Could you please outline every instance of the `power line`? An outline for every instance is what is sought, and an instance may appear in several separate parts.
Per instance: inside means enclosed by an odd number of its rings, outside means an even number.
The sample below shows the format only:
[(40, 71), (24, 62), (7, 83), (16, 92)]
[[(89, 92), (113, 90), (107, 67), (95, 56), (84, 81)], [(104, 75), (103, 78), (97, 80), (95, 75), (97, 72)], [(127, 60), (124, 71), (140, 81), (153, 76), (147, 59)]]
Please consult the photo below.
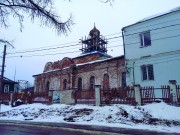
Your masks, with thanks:
[(10, 56), (6, 58), (8, 58), (21, 57), (21, 58), (24, 57), (28, 57), (41, 56), (46, 56), (51, 55), (64, 54), (73, 53), (80, 52), (82, 51), (74, 51), (72, 52), (57, 53), (52, 53), (46, 54), (32, 55), (26, 55), (22, 56), (24, 55), (16, 56)]
[[(49, 54), (35, 55), (34, 54), (32, 55), (26, 56), (26, 55), (22, 57), (27, 57), (39, 56), (52, 55), (63, 54), (67, 54), (77, 52), (81, 52), (79, 51), (72, 51), (74, 52), (70, 52), (58, 53), (53, 53)], [(176, 36), (171, 36), (167, 37), (159, 38), (151, 40), (151, 41), (160, 40), (171, 38), (177, 37), (180, 36), (180, 35), (174, 35)], [(138, 43), (141, 43), (139, 42), (136, 42), (132, 43), (126, 44), (126, 46), (129, 45), (135, 44), (134, 45)], [(21, 57), (23, 56), (21, 55), (19, 56), (11, 56), (6, 58)], [(119, 46), (123, 46), (123, 44), (121, 45), (117, 45)], [(110, 46), (109, 48), (111, 48)], [(116, 47), (116, 46), (115, 45), (115, 47)]]
[[(162, 27), (160, 27), (152, 29), (148, 29), (149, 31), (162, 29), (170, 27), (172, 27), (180, 25), (180, 23), (175, 24)], [(142, 32), (134, 32), (136, 33), (131, 33), (123, 36), (126, 36), (124, 37), (128, 36), (141, 33)], [(146, 29), (146, 31), (147, 31), (147, 30)]]
[[(44, 51), (48, 51), (53, 49), (68, 48), (69, 47), (81, 45), (81, 44), (74, 42), (71, 42), (63, 44), (65, 45), (65, 46), (55, 47), (40, 49), (36, 49), (32, 50), (34, 49), (30, 49), (23, 51), (19, 51), (11, 53), (8, 53), (8, 55), (12, 54), (23, 53), (30, 53)], [(180, 24), (173, 24), (175, 25), (170, 25), (159, 28), (152, 29), (150, 30), (154, 30), (163, 29), (169, 27), (180, 25)], [(169, 38), (180, 36), (180, 35), (176, 35), (178, 36), (163, 37), (165, 38), (154, 39), (151, 41), (156, 40), (157, 40)], [(116, 36), (114, 37), (107, 39), (110, 40), (122, 37), (123, 36)], [(136, 42), (127, 44), (125, 45), (130, 45), (139, 43), (141, 42)], [(134, 34), (138, 34), (136, 33), (132, 33), (124, 36), (128, 36)], [(72, 44), (69, 43), (75, 43), (77, 44)], [(66, 45), (65, 44), (71, 44), (70, 45)], [(120, 45), (118, 46), (122, 46), (124, 45)], [(159, 33), (160, 32), (156, 33), (159, 34)], [(162, 33), (161, 31), (160, 33)], [(111, 42), (113, 42), (112, 40)]]
[[(170, 62), (173, 61), (180, 60), (180, 58), (176, 59), (168, 60), (165, 60), (161, 62), (151, 63), (154, 65), (162, 63)], [(141, 65), (134, 65), (134, 67), (141, 67)], [(127, 67), (130, 68), (134, 68), (132, 67)], [(147, 61), (146, 60), (146, 62), (147, 62)]]
[[(135, 30), (149, 27), (154, 26), (161, 24), (165, 24), (164, 23), (166, 24), (170, 22), (174, 22), (180, 20), (180, 18), (177, 19), (166, 21), (159, 23), (158, 23), (151, 25), (150, 25), (139, 27), (128, 31), (132, 31)], [(135, 24), (131, 24), (134, 25), (139, 23), (133, 23)], [(129, 26), (127, 26), (123, 27), (125, 28)], [(130, 26), (132, 25), (128, 25)]]
[(70, 44), (74, 43), (72, 44), (76, 43), (77, 45), (78, 41), (73, 41), (71, 42), (63, 43), (55, 45), (48, 46), (44, 47), (34, 48), (22, 50), (18, 50), (21, 51), (27, 51), (31, 50), (42, 49), (50, 47), (56, 47), (54, 46), (65, 45)]
[[(23, 51), (23, 53), (28, 52), (38, 51), (47, 50), (60, 48), (69, 47), (77, 45), (81, 45), (78, 43), (77, 42), (76, 40), (76, 42), (72, 42), (61, 44), (58, 45), (63, 45), (68, 44), (75, 43), (77, 44), (68, 45), (69, 46), (56, 47), (50, 48), (44, 47), (42, 48), (41, 46), (41, 48), (29, 49), (22, 51), (24, 50), (20, 51), (14, 52), (8, 54), (22, 53)], [(166, 26), (153, 29), (149, 29), (152, 30), (156, 30), (165, 28), (175, 26), (180, 25), (180, 24), (172, 24), (174, 25), (170, 25)], [(117, 36), (109, 38), (106, 39), (110, 40), (122, 37), (122, 34), (121, 36)], [(139, 32), (135, 32), (137, 33), (133, 33), (126, 35), (123, 36), (129, 36), (135, 34), (139, 34)], [(112, 34), (108, 35), (108, 36), (113, 35), (115, 35), (119, 33), (116, 33)], [(176, 20), (180, 20), (180, 19), (176, 19)], [(45, 48), (46, 49), (42, 49), (44, 48)], [(171, 22), (170, 20), (169, 22)], [(58, 46), (57, 44), (56, 46)], [(49, 47), (51, 47), (50, 45)]]
[[(82, 52), (80, 51), (71, 51), (73, 52), (69, 52), (59, 53), (60, 52), (56, 53), (52, 53), (44, 54), (40, 54), (26, 55), (22, 55), (10, 56), (6, 58), (22, 57), (29, 57), (40, 56), (53, 55), (63, 54), (67, 54), (71, 53)], [(107, 47), (110, 48), (122, 46), (124, 45), (114, 45), (116, 46)], [(56, 50), (55, 52), (57, 52)], [(71, 47), (71, 49), (72, 49), (72, 48)], [(58, 49), (58, 51), (59, 51), (59, 50)], [(53, 50), (53, 52), (54, 52), (54, 51)]]
[(18, 51), (20, 52), (8, 53), (9, 54), (14, 54), (21, 53), (34, 52), (39, 51), (37, 52), (41, 51), (50, 50), (54, 49), (63, 48), (74, 46), (80, 45), (82, 44), (76, 44), (72, 45), (64, 46), (49, 48), (43, 49), (32, 50), (26, 51), (20, 51), (22, 52)]
[[(76, 44), (69, 45), (65, 46), (57, 47), (50, 48), (40, 49), (32, 50), (34, 49), (29, 50), (31, 49), (24, 51), (19, 51), (12, 53), (7, 53), (10, 54), (23, 53), (30, 52), (41, 51), (55, 49), (69, 47), (73, 46), (82, 45), (78, 43)], [(150, 30), (156, 30), (169, 27), (180, 25), (180, 24), (173, 24), (175, 25), (171, 25), (159, 28), (153, 29)], [(123, 37), (121, 36), (115, 36), (117, 37), (108, 38), (108, 40), (112, 40), (113, 39)], [(134, 34), (139, 34), (137, 33), (132, 33), (124, 36), (128, 36)], [(69, 42), (72, 43), (76, 43), (74, 42)], [(70, 43), (66, 43), (64, 44), (68, 44)]]
[[(130, 30), (128, 31), (132, 31), (135, 30), (149, 27), (154, 26), (161, 24), (165, 24), (164, 23), (166, 24), (170, 22), (174, 22), (180, 20), (180, 18), (172, 20), (169, 21), (165, 21), (160, 23), (158, 23), (151, 25), (140, 27)], [(119, 34), (123, 34), (121, 32), (117, 32), (117, 33), (106, 35), (104, 36), (109, 36)], [(129, 26), (131, 26), (130, 24)], [(126, 27), (128, 27), (127, 25)]]
[[(155, 61), (152, 57), (148, 57), (148, 58), (152, 58), (154, 60), (146, 60), (140, 59), (136, 60), (136, 62), (134, 63), (138, 64), (146, 62), (150, 62), (154, 61), (152, 62), (156, 61), (163, 60), (167, 57), (170, 59), (178, 56), (163, 56), (163, 58), (156, 58)], [(179, 55), (180, 53), (180, 49), (178, 52), (174, 52), (173, 55)], [(171, 55), (173, 54), (168, 54)], [(133, 63), (133, 60), (132, 61)], [(138, 62), (138, 60), (139, 60), (139, 61)], [(144, 61), (141, 61), (142, 60)]]
[[(177, 37), (179, 37), (180, 35), (176, 35), (172, 36), (160, 38), (150, 40), (153, 41), (165, 39)], [(125, 46), (131, 45), (135, 44), (134, 45), (138, 43), (141, 43), (139, 42), (135, 42), (133, 43), (125, 44)]]

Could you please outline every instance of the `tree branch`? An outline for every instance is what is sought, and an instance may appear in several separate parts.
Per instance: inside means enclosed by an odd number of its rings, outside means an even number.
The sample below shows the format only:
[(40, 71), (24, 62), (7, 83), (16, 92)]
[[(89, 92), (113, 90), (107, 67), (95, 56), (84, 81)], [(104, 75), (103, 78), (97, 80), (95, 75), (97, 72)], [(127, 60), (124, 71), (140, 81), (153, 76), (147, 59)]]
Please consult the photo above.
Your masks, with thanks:
[(11, 46), (13, 49), (14, 47), (11, 42), (13, 41), (10, 42), (6, 40), (2, 39), (0, 39), (0, 44), (4, 44), (3, 45), (5, 44)]
[(9, 15), (13, 15), (13, 17), (18, 19), (20, 26), (20, 30), (22, 30), (23, 26), (23, 20), (24, 16), (23, 12), (24, 12), (30, 16), (32, 21), (34, 21), (35, 18), (39, 18), (41, 20), (41, 24), (49, 27), (53, 27), (57, 32), (59, 34), (64, 33), (62, 34), (67, 34), (68, 31), (70, 31), (70, 29), (73, 24), (72, 16), (70, 15), (69, 19), (66, 21), (62, 22), (59, 16), (55, 14), (52, 10), (53, 8), (53, 4), (52, 0), (35, 0), (37, 1), (31, 0), (15, 0), (17, 1), (11, 0), (5, 0), (0, 2), (0, 22), (1, 26), (8, 27), (7, 23), (8, 17)]

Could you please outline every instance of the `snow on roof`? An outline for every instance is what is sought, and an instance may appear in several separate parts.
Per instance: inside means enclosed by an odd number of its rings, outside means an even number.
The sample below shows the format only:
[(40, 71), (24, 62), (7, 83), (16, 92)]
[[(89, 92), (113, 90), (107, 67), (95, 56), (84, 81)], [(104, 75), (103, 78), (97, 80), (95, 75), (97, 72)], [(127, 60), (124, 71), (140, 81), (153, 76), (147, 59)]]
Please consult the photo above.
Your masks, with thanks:
[(175, 8), (174, 8), (170, 10), (157, 14), (147, 17), (137, 22), (138, 23), (146, 21), (160, 16), (168, 14), (173, 12), (180, 11), (180, 6)]
[[(74, 64), (78, 67), (79, 66), (90, 64), (101, 62), (107, 61), (108, 60), (115, 59), (120, 57), (124, 57), (124, 55), (119, 56), (115, 57), (114, 57), (102, 59), (101, 60), (97, 60), (85, 63), (78, 64)], [(46, 73), (48, 73), (62, 70), (67, 69), (70, 67), (66, 67), (62, 69), (56, 69), (47, 71), (42, 73), (42, 74)], [(34, 75), (33, 76), (33, 77), (37, 76), (37, 75), (42, 75), (40, 74)]]
[(88, 64), (91, 64), (101, 62), (111, 59), (113, 58), (106, 58), (108, 59), (98, 60), (97, 60), (85, 63), (77, 64), (76, 65), (76, 66), (80, 66)]
[(122, 31), (126, 28), (133, 25), (146, 21), (152, 19), (165, 15), (173, 12), (180, 11), (180, 6), (175, 8), (174, 8), (170, 10), (163, 12), (161, 12), (161, 13), (150, 16), (138, 21), (138, 22), (135, 23), (124, 27), (123, 26)]
[[(3, 77), (3, 81), (10, 83), (18, 83), (5, 77)], [(0, 76), (1, 78), (1, 74)]]
[(83, 53), (78, 56), (74, 58), (76, 58), (89, 55), (92, 54), (98, 53), (102, 55), (110, 57), (108, 56), (110, 55), (97, 51), (90, 51), (92, 52), (84, 53)]
[(42, 74), (49, 73), (62, 70), (67, 69), (70, 67), (64, 67), (66, 68), (58, 69), (49, 70), (39, 74), (33, 75), (33, 77), (37, 76)]
[(111, 58), (107, 58), (99, 60), (97, 60), (85, 63), (77, 64), (76, 65), (76, 66), (80, 66), (88, 64), (99, 63), (97, 62), (102, 62), (113, 59), (121, 57), (125, 56), (124, 55), (120, 55), (122, 56), (119, 56)]

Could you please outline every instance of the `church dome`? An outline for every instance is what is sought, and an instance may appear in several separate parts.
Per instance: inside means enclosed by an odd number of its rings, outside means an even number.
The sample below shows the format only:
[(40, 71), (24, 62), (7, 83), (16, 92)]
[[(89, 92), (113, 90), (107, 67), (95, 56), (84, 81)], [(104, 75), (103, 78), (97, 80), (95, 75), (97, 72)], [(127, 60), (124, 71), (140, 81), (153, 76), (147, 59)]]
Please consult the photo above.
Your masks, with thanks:
[(94, 26), (94, 27), (89, 33), (89, 34), (91, 37), (95, 36), (99, 36), (100, 35), (100, 31)]

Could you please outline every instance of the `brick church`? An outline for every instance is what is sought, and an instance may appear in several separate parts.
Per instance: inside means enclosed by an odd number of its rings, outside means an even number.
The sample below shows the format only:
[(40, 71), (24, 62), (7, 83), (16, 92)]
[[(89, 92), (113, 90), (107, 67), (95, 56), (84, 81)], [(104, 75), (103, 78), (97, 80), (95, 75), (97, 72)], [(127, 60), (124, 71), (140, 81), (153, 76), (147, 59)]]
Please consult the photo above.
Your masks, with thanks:
[(94, 90), (94, 85), (101, 85), (101, 88), (105, 90), (112, 88), (122, 87), (126, 85), (125, 76), (125, 63), (124, 56), (112, 57), (107, 54), (107, 41), (104, 37), (100, 35), (100, 31), (95, 27), (89, 32), (88, 38), (81, 40), (82, 44), (82, 48), (80, 49), (82, 52), (80, 55), (74, 58), (65, 57), (61, 60), (53, 62), (47, 62), (42, 73), (33, 76), (35, 79), (35, 92), (47, 92), (53, 90), (59, 91), (66, 90), (71, 90), (75, 88), (79, 90)]

